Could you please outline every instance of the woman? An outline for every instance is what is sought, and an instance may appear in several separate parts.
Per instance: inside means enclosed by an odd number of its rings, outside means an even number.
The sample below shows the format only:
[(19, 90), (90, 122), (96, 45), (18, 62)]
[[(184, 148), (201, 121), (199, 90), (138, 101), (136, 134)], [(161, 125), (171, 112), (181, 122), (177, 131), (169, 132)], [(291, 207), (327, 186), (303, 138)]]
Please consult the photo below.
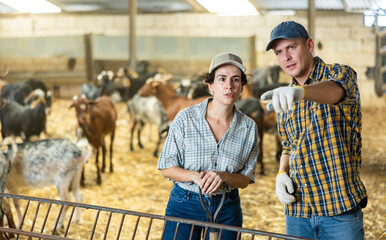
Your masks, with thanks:
[[(239, 111), (233, 104), (238, 100), (246, 81), (245, 69), (239, 56), (229, 53), (221, 53), (213, 58), (209, 71), (204, 77), (209, 89), (213, 93), (213, 97), (179, 112), (173, 122), (158, 162), (158, 168), (164, 176), (174, 182), (174, 186), (171, 192), (165, 215), (170, 216), (202, 221), (206, 221), (207, 215), (202, 206), (199, 199), (199, 187), (204, 195), (203, 199), (213, 215), (220, 202), (223, 191), (227, 194), (224, 206), (218, 216), (218, 223), (242, 227), (242, 216), (238, 188), (246, 188), (249, 183), (253, 183), (258, 152), (257, 127), (254, 121)], [(190, 239), (191, 225), (181, 224), (178, 230), (177, 239)], [(173, 239), (175, 231), (176, 224), (168, 221), (165, 231), (164, 239)], [(236, 232), (223, 231), (221, 239), (236, 239)], [(195, 227), (193, 233), (193, 239), (200, 239), (202, 227)], [(225, 184), (226, 188), (220, 188)]]

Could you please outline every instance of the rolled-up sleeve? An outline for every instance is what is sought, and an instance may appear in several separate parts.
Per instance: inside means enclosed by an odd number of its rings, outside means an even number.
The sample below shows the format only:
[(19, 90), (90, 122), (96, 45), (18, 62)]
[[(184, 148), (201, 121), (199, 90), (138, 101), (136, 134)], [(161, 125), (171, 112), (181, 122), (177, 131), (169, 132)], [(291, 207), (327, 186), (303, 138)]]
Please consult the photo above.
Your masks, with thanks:
[(258, 130), (256, 125), (254, 125), (254, 134), (250, 134), (248, 143), (252, 143), (252, 148), (250, 153), (245, 164), (239, 173), (243, 174), (244, 175), (250, 179), (250, 183), (254, 183), (255, 181), (255, 171), (257, 162), (258, 154), (261, 149), (259, 149), (258, 138)]
[(334, 64), (330, 70), (329, 72), (328, 79), (326, 80), (332, 81), (339, 85), (341, 87), (342, 87), (345, 93), (345, 97), (339, 102), (335, 105), (348, 104), (356, 104), (359, 98), (359, 94), (357, 82), (357, 75), (355, 71), (350, 67), (345, 65)]
[(171, 126), (162, 151), (160, 155), (157, 167), (159, 170), (177, 166), (178, 167), (183, 167), (183, 157), (185, 149), (184, 139), (183, 124), (179, 115), (177, 115)]

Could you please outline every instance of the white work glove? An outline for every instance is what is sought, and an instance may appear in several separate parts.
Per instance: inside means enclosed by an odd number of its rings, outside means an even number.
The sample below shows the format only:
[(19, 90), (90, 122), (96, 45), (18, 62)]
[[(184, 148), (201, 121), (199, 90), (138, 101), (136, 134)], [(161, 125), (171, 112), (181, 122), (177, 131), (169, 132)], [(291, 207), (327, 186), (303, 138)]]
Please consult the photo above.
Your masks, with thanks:
[(276, 180), (276, 194), (279, 200), (284, 204), (288, 204), (292, 203), (296, 201), (295, 197), (292, 195), (290, 195), (294, 193), (294, 188), (293, 183), (291, 179), (287, 174), (286, 172), (282, 172), (277, 175)]
[(268, 103), (267, 105), (267, 109), (270, 110), (274, 109), (276, 113), (278, 113), (282, 111), (287, 112), (288, 110), (292, 110), (292, 106), (294, 102), (302, 100), (304, 97), (304, 88), (302, 87), (297, 87), (288, 86), (284, 87), (280, 87), (266, 92), (262, 95), (260, 99), (264, 102)]

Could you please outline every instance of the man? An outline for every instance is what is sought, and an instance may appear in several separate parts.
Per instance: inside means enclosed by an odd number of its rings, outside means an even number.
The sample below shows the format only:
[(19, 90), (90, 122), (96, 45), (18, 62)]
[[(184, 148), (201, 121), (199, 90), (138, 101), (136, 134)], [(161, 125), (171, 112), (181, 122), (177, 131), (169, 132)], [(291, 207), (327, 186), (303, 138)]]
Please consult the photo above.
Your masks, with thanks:
[(276, 194), (281, 202), (285, 204), (286, 226), (286, 234), (302, 237), (320, 239), (364, 239), (363, 216), (361, 209), (367, 205), (367, 193), (359, 175), (361, 163), (361, 108), (359, 91), (355, 71), (348, 66), (337, 64), (326, 64), (318, 57), (313, 57), (314, 43), (303, 26), (293, 21), (287, 21), (281, 23), (273, 29), (266, 50), (273, 49), (277, 60), (283, 71), (293, 78), (289, 86), (277, 88), (262, 95), (261, 100), (270, 102), (267, 107), (273, 107), (277, 114), (278, 124), (278, 130), (282, 138), (283, 149), (278, 173), (276, 179)]

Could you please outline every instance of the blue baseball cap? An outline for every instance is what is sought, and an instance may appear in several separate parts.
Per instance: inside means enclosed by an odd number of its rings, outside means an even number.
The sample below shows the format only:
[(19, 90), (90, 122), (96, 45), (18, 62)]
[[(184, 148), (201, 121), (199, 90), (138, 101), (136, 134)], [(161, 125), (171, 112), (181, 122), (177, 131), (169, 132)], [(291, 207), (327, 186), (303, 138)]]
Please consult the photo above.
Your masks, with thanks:
[(275, 40), (283, 38), (286, 39), (296, 39), (301, 37), (305, 37), (307, 40), (309, 37), (309, 35), (306, 29), (300, 24), (296, 22), (292, 21), (285, 21), (276, 26), (272, 31), (270, 37), (270, 41), (266, 47), (266, 51), (270, 50)]

